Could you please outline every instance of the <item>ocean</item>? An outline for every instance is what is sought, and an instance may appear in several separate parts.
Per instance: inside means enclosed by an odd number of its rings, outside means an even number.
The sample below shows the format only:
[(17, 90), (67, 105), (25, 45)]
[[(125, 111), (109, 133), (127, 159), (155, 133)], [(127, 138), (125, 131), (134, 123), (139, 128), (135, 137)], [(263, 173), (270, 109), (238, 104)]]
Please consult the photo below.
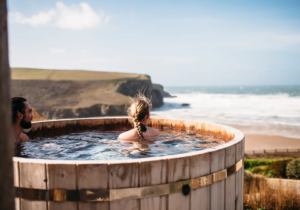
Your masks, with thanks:
[[(300, 138), (300, 86), (228, 86), (224, 87), (165, 87), (165, 91), (176, 97), (172, 98), (164, 98), (164, 104), (161, 108), (155, 109), (151, 112), (152, 116), (156, 118), (176, 119), (185, 120), (203, 121), (229, 125), (234, 126), (243, 127), (243, 133), (254, 134), (276, 135), (295, 138)], [(182, 106), (183, 102), (189, 104), (189, 106)]]

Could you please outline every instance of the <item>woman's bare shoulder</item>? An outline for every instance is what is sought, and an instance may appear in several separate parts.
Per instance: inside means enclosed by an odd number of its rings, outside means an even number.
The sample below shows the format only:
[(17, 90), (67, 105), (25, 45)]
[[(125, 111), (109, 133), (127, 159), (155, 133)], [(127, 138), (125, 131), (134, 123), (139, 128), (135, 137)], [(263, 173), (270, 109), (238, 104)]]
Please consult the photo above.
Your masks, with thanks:
[(147, 127), (148, 131), (153, 135), (159, 135), (160, 134), (159, 130), (156, 129), (151, 127)]
[(118, 137), (118, 140), (124, 141), (128, 140), (127, 141), (131, 140), (130, 141), (137, 139), (139, 139), (138, 135), (135, 129), (131, 129), (131, 130), (121, 133)]

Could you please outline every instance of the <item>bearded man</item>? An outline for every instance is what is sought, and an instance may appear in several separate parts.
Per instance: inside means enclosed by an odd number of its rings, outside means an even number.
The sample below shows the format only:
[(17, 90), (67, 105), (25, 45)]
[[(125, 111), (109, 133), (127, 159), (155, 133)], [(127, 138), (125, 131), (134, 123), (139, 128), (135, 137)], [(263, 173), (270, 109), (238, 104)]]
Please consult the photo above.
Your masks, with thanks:
[(14, 141), (15, 155), (19, 155), (22, 145), (22, 143), (28, 141), (29, 137), (24, 133), (23, 132), (24, 129), (30, 129), (31, 127), (31, 123), (32, 119), (33, 119), (32, 108), (25, 98), (19, 97), (15, 97), (11, 99), (12, 111), (12, 119), (13, 133)]

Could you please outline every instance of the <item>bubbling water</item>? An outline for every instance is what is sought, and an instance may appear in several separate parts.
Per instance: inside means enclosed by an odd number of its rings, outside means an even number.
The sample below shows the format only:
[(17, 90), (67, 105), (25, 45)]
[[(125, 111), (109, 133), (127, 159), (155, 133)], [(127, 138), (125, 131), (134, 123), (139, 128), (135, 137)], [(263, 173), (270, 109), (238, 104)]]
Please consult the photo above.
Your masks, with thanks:
[(173, 130), (167, 130), (163, 129), (158, 137), (142, 141), (142, 143), (136, 142), (124, 142), (117, 140), (118, 135), (125, 130), (107, 131), (100, 131), (94, 130), (69, 134), (50, 138), (37, 138), (25, 143), (22, 149), (21, 154), (22, 157), (43, 159), (62, 160), (119, 160), (139, 158), (154, 157), (169, 155), (179, 154), (206, 149), (225, 143), (225, 139), (216, 138), (215, 136), (189, 132), (185, 132)]

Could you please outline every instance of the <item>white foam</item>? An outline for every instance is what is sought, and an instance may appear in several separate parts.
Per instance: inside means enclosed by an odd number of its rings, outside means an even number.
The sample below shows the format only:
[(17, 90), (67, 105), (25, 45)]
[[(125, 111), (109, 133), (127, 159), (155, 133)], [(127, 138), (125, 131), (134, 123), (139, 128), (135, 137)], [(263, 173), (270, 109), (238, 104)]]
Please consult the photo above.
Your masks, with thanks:
[[(217, 123), (241, 125), (266, 128), (259, 131), (259, 133), (270, 134), (270, 130), (275, 135), (279, 135), (300, 138), (300, 97), (291, 97), (287, 94), (267, 95), (237, 94), (213, 94), (201, 93), (176, 94), (177, 98), (164, 98), (165, 105), (162, 107), (153, 111), (153, 113), (158, 117), (174, 119), (178, 119), (204, 121), (215, 122)], [(183, 103), (189, 103), (191, 107), (184, 107), (180, 105)], [(255, 133), (255, 129), (251, 132)]]

